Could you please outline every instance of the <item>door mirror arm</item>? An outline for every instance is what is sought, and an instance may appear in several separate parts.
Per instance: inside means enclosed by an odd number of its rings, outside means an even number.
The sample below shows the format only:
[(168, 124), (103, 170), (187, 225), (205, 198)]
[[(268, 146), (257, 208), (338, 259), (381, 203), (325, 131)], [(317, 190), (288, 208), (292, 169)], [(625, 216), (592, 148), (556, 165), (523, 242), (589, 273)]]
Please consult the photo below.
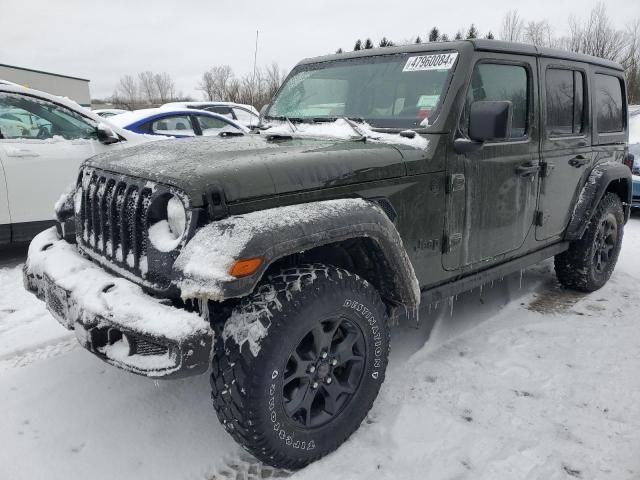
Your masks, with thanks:
[(454, 140), (454, 151), (459, 154), (464, 154), (474, 152), (483, 148), (485, 142), (495, 140), (504, 140), (510, 137), (512, 121), (512, 103), (509, 101), (475, 101), (470, 106), (468, 130), (468, 136), (462, 136)]
[(473, 140), (466, 138), (462, 137), (454, 139), (453, 147), (455, 152), (459, 154), (463, 154), (472, 153), (480, 150), (484, 147), (484, 142)]
[(96, 132), (97, 138), (101, 143), (107, 145), (119, 142), (121, 141), (121, 138), (109, 127), (103, 123), (100, 123), (96, 128)]

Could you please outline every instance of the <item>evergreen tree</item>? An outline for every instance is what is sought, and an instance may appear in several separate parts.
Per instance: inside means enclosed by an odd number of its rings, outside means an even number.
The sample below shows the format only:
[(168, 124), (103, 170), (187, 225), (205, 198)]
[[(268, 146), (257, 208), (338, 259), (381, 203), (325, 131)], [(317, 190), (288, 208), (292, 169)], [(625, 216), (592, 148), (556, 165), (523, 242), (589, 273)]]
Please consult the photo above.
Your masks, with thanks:
[(490, 31), (489, 31), (486, 37), (486, 39), (491, 39), (491, 40), (495, 39), (494, 34)]
[(461, 40), (462, 38), (462, 34), (459, 30), (458, 32), (456, 32), (455, 36), (455, 40)]
[(466, 36), (467, 39), (473, 39), (478, 38), (478, 35), (479, 33), (477, 29), (474, 24), (470, 24), (472, 25), (470, 26)]
[(387, 37), (383, 37), (379, 44), (379, 47), (386, 47), (388, 46), (388, 42), (386, 38)]
[(338, 51), (337, 49), (336, 54), (340, 54), (344, 52), (343, 51), (342, 48), (338, 48)]
[(364, 49), (370, 49), (374, 48), (373, 42), (372, 42), (370, 38), (367, 38), (364, 45)]
[(422, 40), (420, 36), (417, 36), (415, 42), (417, 44), (423, 43), (422, 42)]
[(449, 38), (447, 34), (442, 34), (440, 38), (440, 41), (445, 42), (449, 41)]
[(354, 47), (354, 51), (357, 51), (362, 49), (362, 43), (360, 39), (358, 39), (355, 44)]
[(428, 38), (430, 43), (431, 42), (436, 42), (439, 40), (440, 36), (439, 30), (438, 28), (434, 26), (431, 30)]

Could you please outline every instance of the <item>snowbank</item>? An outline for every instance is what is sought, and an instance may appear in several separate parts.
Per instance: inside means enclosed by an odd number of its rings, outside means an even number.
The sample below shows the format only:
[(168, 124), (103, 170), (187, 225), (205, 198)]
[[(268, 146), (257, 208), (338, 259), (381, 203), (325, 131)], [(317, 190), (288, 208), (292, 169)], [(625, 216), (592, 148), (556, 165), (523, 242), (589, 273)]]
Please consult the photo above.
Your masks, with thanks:
[[(640, 476), (640, 375), (640, 330), (637, 286), (640, 282), (640, 216), (634, 214), (627, 225), (622, 254), (610, 283), (596, 293), (582, 294), (558, 287), (550, 261), (526, 270), (521, 282), (518, 274), (463, 295), (453, 303), (423, 308), (420, 326), (406, 325), (393, 329), (390, 367), (379, 397), (360, 429), (338, 451), (293, 475), (292, 479), (401, 480), (427, 479), (492, 480), (637, 480)], [(14, 264), (0, 270), (0, 358), (7, 365), (16, 358), (13, 369), (0, 369), (0, 407), (5, 413), (0, 431), (0, 478), (16, 480), (42, 478), (111, 480), (244, 478), (251, 480), (289, 476), (263, 466), (237, 446), (219, 424), (211, 407), (208, 376), (158, 383), (110, 367), (81, 349), (69, 349), (65, 331), (47, 314), (41, 302), (22, 290), (19, 265)], [(37, 346), (48, 337), (50, 344), (47, 351)]]

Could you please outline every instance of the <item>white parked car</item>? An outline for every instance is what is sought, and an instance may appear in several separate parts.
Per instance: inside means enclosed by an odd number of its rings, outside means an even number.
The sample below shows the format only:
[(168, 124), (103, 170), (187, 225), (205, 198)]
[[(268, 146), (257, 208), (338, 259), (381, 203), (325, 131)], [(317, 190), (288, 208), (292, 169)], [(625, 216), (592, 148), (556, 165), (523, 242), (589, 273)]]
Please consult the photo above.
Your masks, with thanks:
[(37, 233), (54, 223), (54, 205), (61, 195), (77, 178), (79, 166), (85, 159), (102, 152), (153, 140), (154, 137), (141, 135), (121, 129), (70, 100), (0, 80), (0, 244), (28, 241)]
[(170, 108), (174, 109), (181, 108), (186, 108), (202, 110), (213, 112), (227, 117), (245, 126), (250, 128), (258, 125), (259, 119), (259, 112), (253, 106), (245, 104), (240, 104), (231, 102), (213, 101), (193, 101), (191, 102), (173, 102), (162, 105), (160, 108)]
[(108, 118), (117, 115), (128, 112), (130, 110), (118, 109), (96, 109), (91, 111), (93, 112), (93, 113), (99, 116), (104, 118)]

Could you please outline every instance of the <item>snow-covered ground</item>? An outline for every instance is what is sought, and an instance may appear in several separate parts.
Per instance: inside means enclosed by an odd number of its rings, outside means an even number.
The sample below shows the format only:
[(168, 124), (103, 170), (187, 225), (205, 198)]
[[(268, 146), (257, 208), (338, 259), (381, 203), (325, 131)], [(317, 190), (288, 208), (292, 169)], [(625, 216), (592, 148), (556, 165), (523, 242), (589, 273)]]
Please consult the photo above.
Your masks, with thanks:
[[(405, 325), (393, 330), (391, 362), (386, 382), (366, 422), (340, 450), (292, 476), (297, 479), (464, 479), (511, 480), (600, 479), (623, 480), (640, 479), (640, 301), (637, 296), (640, 275), (640, 219), (637, 215), (628, 224), (621, 259), (612, 279), (602, 290), (586, 296), (558, 287), (549, 261), (462, 296), (453, 302), (423, 309), (421, 325)], [(211, 406), (207, 376), (159, 383), (111, 368), (77, 346), (74, 336), (55, 323), (41, 303), (21, 289), (20, 252), (0, 259), (0, 479), (170, 479), (269, 478), (289, 475), (263, 467), (241, 450), (220, 427)], [(428, 343), (429, 327), (435, 325)]]

